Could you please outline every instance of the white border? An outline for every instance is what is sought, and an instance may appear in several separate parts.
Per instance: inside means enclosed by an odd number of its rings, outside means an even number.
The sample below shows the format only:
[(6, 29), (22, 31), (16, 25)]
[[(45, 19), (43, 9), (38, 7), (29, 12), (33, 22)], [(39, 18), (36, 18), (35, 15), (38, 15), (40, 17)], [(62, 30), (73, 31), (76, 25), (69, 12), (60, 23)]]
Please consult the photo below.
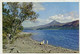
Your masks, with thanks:
[(80, 52), (80, 1), (79, 3), (79, 54)]
[[(0, 54), (2, 54), (2, 2), (80, 2), (80, 1), (80, 0), (0, 0)], [(79, 54), (80, 53), (80, 52), (79, 53), (18, 53), (21, 54)], [(6, 54), (19, 54), (17, 53), (3, 53)], [(80, 3), (79, 4), (79, 11), (80, 9)], [(80, 29), (79, 30), (79, 36), (80, 34)], [(80, 46), (79, 44), (79, 49), (80, 51), (80, 47)], [(80, 15), (80, 10), (79, 13)], [(80, 20), (80, 16), (79, 19)], [(80, 23), (80, 21), (78, 22)], [(80, 28), (80, 24), (79, 25)], [(80, 36), (78, 37), (80, 38)], [(80, 39), (78, 40), (80, 41)], [(78, 43), (80, 44), (80, 42)]]
[(80, 0), (1, 0), (4, 2), (79, 2)]
[(1, 0), (0, 1), (0, 54), (2, 53), (2, 5)]

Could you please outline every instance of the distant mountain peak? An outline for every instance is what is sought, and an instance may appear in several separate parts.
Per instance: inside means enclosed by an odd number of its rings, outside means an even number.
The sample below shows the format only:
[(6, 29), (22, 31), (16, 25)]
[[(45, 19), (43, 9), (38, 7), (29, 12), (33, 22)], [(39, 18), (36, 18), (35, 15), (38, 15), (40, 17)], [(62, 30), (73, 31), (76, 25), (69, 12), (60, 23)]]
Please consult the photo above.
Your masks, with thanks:
[(34, 27), (33, 27), (27, 29), (79, 29), (79, 20), (71, 21), (73, 22), (64, 23), (56, 22), (58, 21), (54, 20), (53, 21), (47, 24)]
[(59, 24), (61, 23), (59, 22), (58, 22), (55, 20), (54, 20), (48, 24), (52, 25)]

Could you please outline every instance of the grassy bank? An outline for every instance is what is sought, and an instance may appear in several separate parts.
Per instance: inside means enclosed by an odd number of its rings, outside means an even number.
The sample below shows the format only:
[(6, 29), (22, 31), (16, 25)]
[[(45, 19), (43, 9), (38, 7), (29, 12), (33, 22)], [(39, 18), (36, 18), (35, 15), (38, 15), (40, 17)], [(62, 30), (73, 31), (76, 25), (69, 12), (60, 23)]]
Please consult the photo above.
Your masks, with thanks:
[(33, 34), (29, 33), (23, 33), (25, 32), (19, 34), (14, 38), (16, 38), (14, 42), (15, 43), (9, 44), (6, 45), (7, 48), (2, 50), (4, 51), (2, 52), (7, 53), (78, 53), (78, 51), (68, 49), (60, 47), (56, 47), (51, 45), (47, 45), (47, 44), (40, 45), (40, 42), (38, 42), (34, 40), (33, 40), (29, 37)]

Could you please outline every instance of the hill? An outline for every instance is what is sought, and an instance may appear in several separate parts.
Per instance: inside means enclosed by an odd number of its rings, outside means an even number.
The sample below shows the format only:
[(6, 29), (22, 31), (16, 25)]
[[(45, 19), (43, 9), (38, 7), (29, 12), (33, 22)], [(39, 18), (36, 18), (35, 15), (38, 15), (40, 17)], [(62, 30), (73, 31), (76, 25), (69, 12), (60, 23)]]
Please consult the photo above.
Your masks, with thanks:
[(35, 29), (39, 30), (46, 29), (79, 29), (79, 20), (74, 21), (66, 23), (61, 23), (54, 20), (54, 21), (51, 22), (47, 24), (38, 26), (27, 28), (24, 29), (34, 29), (35, 31)]

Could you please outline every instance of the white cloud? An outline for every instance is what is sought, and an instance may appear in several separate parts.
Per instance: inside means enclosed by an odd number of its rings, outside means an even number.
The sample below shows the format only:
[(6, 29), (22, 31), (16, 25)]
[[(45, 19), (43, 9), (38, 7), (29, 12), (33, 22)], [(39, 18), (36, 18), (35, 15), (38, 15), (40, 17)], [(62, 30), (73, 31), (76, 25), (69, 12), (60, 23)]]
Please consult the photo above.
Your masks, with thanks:
[[(44, 5), (43, 7), (42, 3), (38, 2), (33, 2), (33, 10), (38, 11), (36, 12), (40, 11), (45, 10)], [(23, 5), (25, 5), (29, 4), (29, 2), (27, 2), (24, 4), (22, 3), (24, 2), (21, 2), (17, 4), (21, 7), (23, 7)]]
[(39, 19), (39, 18), (35, 21), (39, 21), (38, 22), (39, 25), (43, 25), (48, 23), (52, 21), (48, 19)]
[(33, 3), (33, 10), (38, 11), (40, 11), (45, 10), (45, 9), (42, 4), (43, 3)]
[(23, 27), (32, 27), (37, 25), (37, 23), (32, 22), (28, 20), (27, 20), (22, 23)]
[[(41, 19), (37, 19), (35, 22), (32, 22), (27, 20), (22, 23), (23, 27), (31, 27), (35, 26), (42, 25), (46, 23), (45, 20)], [(39, 12), (37, 11), (41, 11), (45, 10), (45, 9), (42, 4), (43, 3), (38, 2), (40, 3), (33, 3), (33, 10)], [(22, 5), (22, 3), (19, 4)]]
[(31, 21), (27, 20), (22, 23), (23, 27), (30, 27), (42, 25), (46, 24), (50, 22), (47, 18), (46, 20), (44, 19), (38, 19), (40, 18), (36, 19), (36, 21), (32, 22), (34, 21)]
[(28, 20), (23, 22), (23, 26), (26, 27), (30, 27), (42, 25), (49, 23), (54, 20), (55, 20), (62, 23), (71, 22), (72, 21), (79, 20), (79, 18), (77, 14), (73, 15), (75, 13), (71, 14), (67, 13), (68, 14), (60, 14), (52, 16), (48, 17), (50, 18), (45, 19), (41, 19), (39, 18), (35, 20), (37, 21), (33, 22), (29, 21)]
[(69, 13), (67, 14), (62, 14), (51, 16), (50, 15), (49, 20), (53, 20), (51, 21), (55, 20), (59, 22), (60, 22), (64, 23), (73, 21), (78, 20), (79, 20), (79, 19), (78, 15), (75, 14), (74, 16), (74, 13), (70, 13), (72, 14)]

